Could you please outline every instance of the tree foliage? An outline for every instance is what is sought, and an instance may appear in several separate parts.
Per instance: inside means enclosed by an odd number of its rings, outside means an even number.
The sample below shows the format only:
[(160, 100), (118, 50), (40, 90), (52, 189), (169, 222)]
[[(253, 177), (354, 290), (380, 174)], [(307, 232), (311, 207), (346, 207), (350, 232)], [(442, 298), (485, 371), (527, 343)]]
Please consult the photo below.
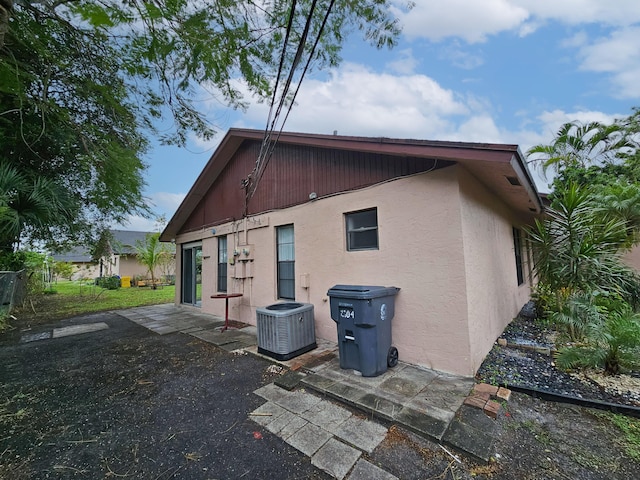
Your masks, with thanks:
[[(0, 168), (6, 172), (18, 172), (27, 184), (18, 191), (0, 190), (0, 248), (15, 249), (16, 239), (25, 238), (53, 243), (66, 239), (85, 241), (106, 225), (121, 222), (130, 214), (148, 215), (143, 196), (145, 163), (142, 159), (148, 148), (148, 136), (153, 135), (168, 143), (183, 145), (190, 131), (207, 140), (216, 132), (198, 106), (205, 96), (212, 97), (224, 107), (243, 108), (243, 92), (263, 98), (270, 96), (290, 18), (292, 27), (287, 38), (294, 44), (300, 40), (312, 4), (317, 5), (310, 26), (310, 37), (320, 30), (323, 16), (331, 3), (332, 9), (313, 62), (316, 69), (336, 65), (340, 60), (340, 49), (349, 32), (359, 30), (377, 47), (394, 44), (400, 28), (391, 13), (390, 0), (298, 0), (294, 10), (289, 1), (219, 0), (150, 0), (79, 0), (0, 0)], [(16, 197), (25, 198), (44, 180), (49, 191), (58, 190), (59, 204), (53, 204), (49, 215), (35, 218), (17, 209)], [(298, 59), (293, 47), (281, 63), (285, 71)], [(305, 52), (311, 52), (311, 44), (305, 46)]]
[(605, 311), (605, 317), (598, 321), (588, 323), (586, 327), (586, 341), (582, 343), (563, 347), (559, 350), (556, 360), (560, 368), (573, 368), (577, 367), (596, 368), (602, 368), (608, 374), (616, 375), (627, 370), (640, 367), (640, 315), (624, 304), (621, 308), (609, 312)]
[(562, 311), (565, 299), (573, 294), (597, 291), (607, 292), (621, 296), (630, 302), (637, 303), (640, 292), (640, 282), (635, 272), (621, 262), (619, 251), (627, 245), (627, 226), (624, 220), (610, 215), (605, 211), (601, 210), (587, 189), (573, 184), (566, 187), (561, 197), (556, 198), (543, 219), (537, 219), (534, 226), (527, 231), (534, 258), (534, 270), (539, 282), (548, 287), (556, 296), (555, 306), (558, 311)]
[(544, 171), (550, 168), (560, 171), (570, 168), (586, 169), (591, 166), (603, 166), (612, 163), (621, 155), (634, 148), (636, 144), (630, 136), (628, 128), (622, 122), (616, 122), (608, 125), (597, 122), (592, 122), (585, 124), (575, 121), (562, 125), (551, 143), (547, 145), (537, 145), (529, 149), (527, 153), (531, 161), (541, 162)]
[(537, 145), (528, 151), (532, 162), (542, 162), (543, 168), (554, 168), (556, 175), (553, 182), (553, 191), (549, 196), (552, 205), (528, 232), (534, 259), (534, 267), (539, 283), (537, 287), (539, 296), (547, 308), (548, 317), (571, 343), (560, 349), (556, 360), (561, 368), (587, 367), (604, 369), (607, 373), (616, 374), (627, 368), (637, 368), (640, 349), (640, 317), (636, 312), (640, 304), (640, 279), (637, 272), (622, 262), (621, 253), (637, 245), (640, 240), (640, 159), (638, 151), (639, 120), (640, 112), (636, 109), (630, 117), (607, 125), (594, 122), (585, 125), (575, 122), (563, 125), (550, 145)]

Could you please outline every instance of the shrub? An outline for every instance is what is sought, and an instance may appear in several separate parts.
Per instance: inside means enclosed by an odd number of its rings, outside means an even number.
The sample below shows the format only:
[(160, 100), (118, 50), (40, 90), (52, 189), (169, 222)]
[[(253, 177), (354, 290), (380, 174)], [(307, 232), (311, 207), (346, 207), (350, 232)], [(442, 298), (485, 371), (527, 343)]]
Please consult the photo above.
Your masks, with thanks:
[(119, 289), (121, 284), (120, 281), (120, 277), (116, 276), (112, 276), (110, 277), (98, 277), (96, 280), (96, 285), (109, 290), (114, 290)]
[(640, 367), (640, 314), (635, 313), (629, 305), (624, 304), (615, 311), (608, 312), (604, 310), (605, 320), (590, 323), (586, 330), (585, 343), (577, 345), (572, 345), (559, 349), (556, 360), (559, 368), (573, 368), (577, 367), (602, 368), (609, 374), (618, 374), (625, 370), (632, 369)]
[(603, 322), (607, 312), (606, 307), (602, 306), (598, 304), (598, 295), (580, 292), (572, 295), (566, 300), (559, 311), (552, 312), (549, 316), (550, 320), (562, 334), (566, 335), (569, 341), (574, 342), (582, 341), (588, 333), (589, 325)]

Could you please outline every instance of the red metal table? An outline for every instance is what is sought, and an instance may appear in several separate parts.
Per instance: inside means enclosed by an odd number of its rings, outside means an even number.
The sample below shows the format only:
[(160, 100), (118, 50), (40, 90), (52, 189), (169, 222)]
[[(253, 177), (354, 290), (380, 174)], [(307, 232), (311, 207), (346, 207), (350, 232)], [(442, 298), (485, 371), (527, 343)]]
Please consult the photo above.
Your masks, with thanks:
[(211, 295), (211, 299), (225, 299), (225, 322), (224, 326), (221, 331), (224, 331), (230, 328), (228, 324), (228, 312), (229, 298), (234, 298), (241, 297), (244, 295), (241, 293), (220, 293), (222, 294)]

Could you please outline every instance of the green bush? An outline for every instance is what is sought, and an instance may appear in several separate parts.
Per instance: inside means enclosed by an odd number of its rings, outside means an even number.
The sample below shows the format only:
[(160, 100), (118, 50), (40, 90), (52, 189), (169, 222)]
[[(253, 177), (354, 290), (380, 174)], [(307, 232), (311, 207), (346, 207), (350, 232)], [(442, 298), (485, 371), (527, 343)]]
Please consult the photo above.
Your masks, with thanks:
[(572, 295), (565, 301), (560, 310), (550, 313), (549, 318), (551, 322), (560, 332), (564, 336), (571, 342), (579, 342), (583, 340), (587, 334), (590, 325), (603, 322), (607, 313), (607, 308), (598, 303), (598, 295), (580, 292)]
[(579, 367), (594, 368), (603, 368), (606, 373), (615, 375), (624, 371), (640, 367), (640, 314), (634, 312), (630, 306), (625, 304), (614, 311), (608, 311), (603, 306), (601, 311), (602, 318), (588, 324), (585, 331), (585, 339), (583, 343), (560, 348), (556, 359), (558, 367), (567, 369)]
[(27, 265), (27, 253), (23, 251), (19, 251), (15, 252), (0, 252), (0, 271), (19, 271), (25, 269)]
[(121, 285), (120, 278), (116, 276), (110, 277), (98, 277), (96, 280), (96, 284), (102, 288), (110, 290), (115, 290), (119, 289)]

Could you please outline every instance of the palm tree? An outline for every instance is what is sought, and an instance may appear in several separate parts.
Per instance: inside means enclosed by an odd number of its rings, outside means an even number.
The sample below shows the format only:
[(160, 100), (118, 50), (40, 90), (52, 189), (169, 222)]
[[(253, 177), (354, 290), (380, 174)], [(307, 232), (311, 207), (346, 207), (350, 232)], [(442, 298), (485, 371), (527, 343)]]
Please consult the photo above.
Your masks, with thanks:
[(152, 233), (146, 235), (144, 242), (140, 241), (137, 241), (135, 247), (138, 261), (147, 267), (151, 276), (152, 284), (152, 288), (156, 289), (155, 278), (155, 268), (160, 265), (166, 256), (170, 254), (165, 245), (159, 241), (160, 233)]
[(636, 184), (631, 184), (617, 183), (619, 184), (608, 185), (598, 189), (594, 195), (594, 202), (597, 206), (596, 211), (600, 213), (606, 218), (616, 219), (624, 222), (627, 235), (626, 247), (630, 248), (640, 240), (640, 185)]
[(606, 374), (616, 375), (627, 369), (632, 369), (640, 367), (640, 314), (635, 313), (631, 308), (627, 306), (607, 313), (607, 318), (603, 321), (589, 322), (587, 329), (586, 341), (581, 344), (566, 346), (559, 350), (556, 360), (559, 367), (568, 369), (578, 367), (603, 368)]
[(32, 228), (41, 229), (61, 223), (72, 223), (75, 215), (72, 202), (66, 190), (48, 178), (42, 177), (30, 178), (5, 161), (0, 160), (0, 251), (12, 251), (26, 229)]
[(587, 189), (571, 184), (560, 195), (554, 203), (554, 208), (547, 209), (547, 216), (541, 220), (536, 220), (535, 225), (527, 230), (534, 258), (534, 269), (540, 284), (547, 286), (556, 296), (556, 310), (561, 311), (567, 298), (581, 292), (601, 291), (619, 294), (628, 301), (636, 304), (638, 292), (638, 284), (637, 275), (620, 261), (618, 253), (627, 243), (627, 231), (625, 222), (620, 219), (603, 216), (595, 205)]
[(633, 140), (629, 138), (626, 127), (619, 123), (607, 125), (597, 122), (592, 122), (586, 124), (576, 121), (563, 124), (558, 131), (552, 143), (548, 145), (537, 145), (527, 150), (528, 163), (541, 162), (544, 173), (551, 167), (557, 171), (569, 167), (577, 167), (586, 168), (592, 165), (602, 165), (611, 162), (617, 158), (619, 154), (627, 152), (636, 146)]

